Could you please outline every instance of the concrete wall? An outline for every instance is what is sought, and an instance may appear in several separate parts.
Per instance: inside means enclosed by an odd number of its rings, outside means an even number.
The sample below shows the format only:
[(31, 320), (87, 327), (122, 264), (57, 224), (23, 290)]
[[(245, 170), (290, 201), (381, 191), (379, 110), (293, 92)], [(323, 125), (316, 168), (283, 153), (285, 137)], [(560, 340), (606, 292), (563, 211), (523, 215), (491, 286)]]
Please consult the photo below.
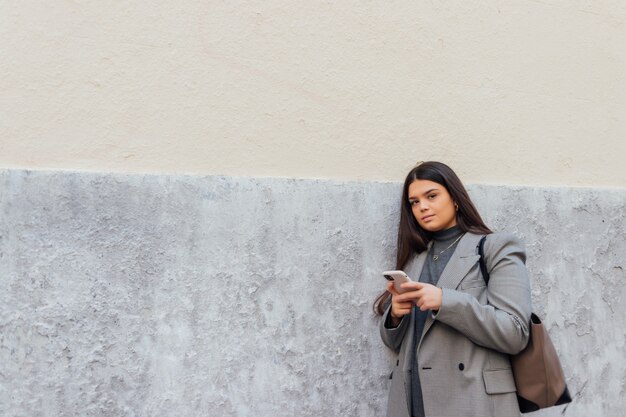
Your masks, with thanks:
[(173, 2), (47, 2), (26, 0), (0, 3), (0, 166), (12, 168), (185, 173), (398, 181), (417, 160), (445, 160), (469, 182), (478, 183), (625, 187), (626, 121), (626, 2), (619, 0), (466, 1), (456, 0), (430, 2), (290, 1), (285, 0), (208, 2), (185, 0)]
[[(381, 416), (385, 407), (392, 357), (380, 340), (371, 301), (385, 287), (380, 272), (392, 266), (400, 183), (388, 183), (203, 176), (158, 176), (0, 170), (0, 416), (25, 416)], [(468, 189), (491, 228), (515, 232), (527, 243), (535, 309), (545, 320), (563, 360), (574, 402), (563, 413), (568, 416), (621, 416), (626, 405), (625, 331), (624, 216), (626, 193), (623, 189), (535, 188), (474, 185)], [(536, 415), (562, 416), (563, 407)]]

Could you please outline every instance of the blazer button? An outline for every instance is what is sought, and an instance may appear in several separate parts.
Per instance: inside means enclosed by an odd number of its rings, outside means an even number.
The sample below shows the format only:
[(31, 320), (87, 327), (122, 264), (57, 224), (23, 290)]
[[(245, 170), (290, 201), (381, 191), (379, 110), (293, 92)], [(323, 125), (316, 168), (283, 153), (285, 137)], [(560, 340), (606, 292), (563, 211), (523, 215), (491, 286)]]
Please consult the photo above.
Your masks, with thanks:
[(458, 367), (460, 371), (463, 371), (465, 367), (463, 363), (459, 363)]

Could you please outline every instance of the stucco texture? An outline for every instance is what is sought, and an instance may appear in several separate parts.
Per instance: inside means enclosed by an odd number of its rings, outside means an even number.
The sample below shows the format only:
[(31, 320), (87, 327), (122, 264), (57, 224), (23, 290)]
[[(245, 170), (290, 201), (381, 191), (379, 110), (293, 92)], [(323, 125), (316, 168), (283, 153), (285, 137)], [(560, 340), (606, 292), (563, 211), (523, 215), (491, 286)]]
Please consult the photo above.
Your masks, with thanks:
[[(0, 172), (0, 415), (16, 417), (89, 416), (383, 416), (390, 373), (395, 358), (380, 341), (371, 302), (384, 287), (383, 270), (392, 268), (401, 184), (390, 183), (205, 176), (136, 175), (6, 170)], [(543, 416), (621, 416), (626, 407), (625, 316), (624, 214), (626, 191), (618, 189), (536, 188), (470, 185), (469, 191), (487, 222), (494, 229), (515, 232), (526, 242), (535, 310), (543, 317), (562, 359), (574, 403), (535, 414)]]

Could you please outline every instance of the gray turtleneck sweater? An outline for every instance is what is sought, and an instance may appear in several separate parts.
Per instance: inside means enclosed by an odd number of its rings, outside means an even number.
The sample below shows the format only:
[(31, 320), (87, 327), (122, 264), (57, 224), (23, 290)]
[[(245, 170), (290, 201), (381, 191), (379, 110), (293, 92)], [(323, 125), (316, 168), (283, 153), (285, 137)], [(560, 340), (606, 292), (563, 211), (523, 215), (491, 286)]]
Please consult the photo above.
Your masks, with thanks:
[[(458, 244), (458, 238), (464, 233), (458, 225), (445, 230), (431, 233), (431, 237), (433, 242), (430, 249), (420, 276), (418, 281), (436, 285), (440, 276), (452, 255)], [(412, 417), (424, 417), (424, 410), (420, 379), (419, 380), (417, 351), (418, 343), (422, 334), (427, 316), (431, 311), (420, 311), (418, 307), (414, 306), (416, 318), (413, 345), (415, 350), (414, 359), (411, 368), (412, 394)], [(437, 260), (432, 259), (434, 255), (437, 255)]]

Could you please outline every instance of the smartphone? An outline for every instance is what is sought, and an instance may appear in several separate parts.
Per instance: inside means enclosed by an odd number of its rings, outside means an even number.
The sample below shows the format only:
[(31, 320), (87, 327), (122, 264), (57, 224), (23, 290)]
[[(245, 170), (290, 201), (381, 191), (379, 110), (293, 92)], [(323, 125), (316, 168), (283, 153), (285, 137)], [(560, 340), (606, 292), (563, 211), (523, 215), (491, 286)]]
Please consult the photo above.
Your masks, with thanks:
[(391, 271), (384, 271), (383, 276), (389, 281), (393, 282), (395, 290), (399, 293), (407, 292), (408, 290), (401, 288), (400, 285), (405, 282), (411, 282), (411, 280), (405, 272), (400, 270), (393, 270)]

